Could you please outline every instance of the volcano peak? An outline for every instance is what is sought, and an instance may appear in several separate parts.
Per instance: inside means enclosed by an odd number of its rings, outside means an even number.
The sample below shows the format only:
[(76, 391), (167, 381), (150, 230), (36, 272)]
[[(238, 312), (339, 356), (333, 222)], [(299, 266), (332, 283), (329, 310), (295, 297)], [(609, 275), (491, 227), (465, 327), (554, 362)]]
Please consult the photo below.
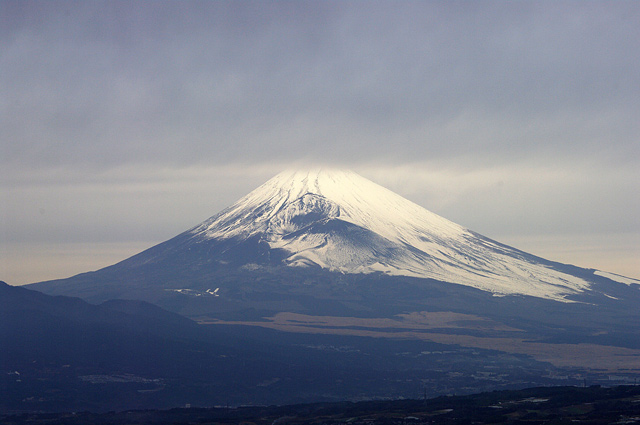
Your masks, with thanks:
[(546, 261), (491, 240), (444, 218), (351, 171), (318, 168), (307, 170), (291, 170), (280, 173), (223, 211), (190, 230), (191, 237), (202, 242), (221, 241), (236, 244), (257, 240), (264, 248), (282, 253), (280, 266), (314, 266), (343, 273), (382, 273), (390, 275), (428, 278), (475, 287), (498, 295), (519, 294), (562, 300), (569, 294), (580, 292), (589, 287), (589, 283), (580, 278), (556, 270)]

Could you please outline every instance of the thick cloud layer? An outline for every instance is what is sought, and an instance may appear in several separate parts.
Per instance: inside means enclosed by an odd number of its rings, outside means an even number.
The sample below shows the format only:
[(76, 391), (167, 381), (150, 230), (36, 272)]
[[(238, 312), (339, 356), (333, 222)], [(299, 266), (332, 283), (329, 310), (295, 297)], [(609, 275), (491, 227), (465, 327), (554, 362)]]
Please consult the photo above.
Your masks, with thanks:
[[(625, 239), (625, 252), (640, 253), (640, 242), (629, 244), (627, 235), (640, 235), (640, 119), (640, 5), (636, 2), (299, 2), (217, 2), (0, 2), (0, 152), (2, 252), (1, 272), (25, 284), (30, 279), (21, 275), (36, 244), (140, 244), (160, 242), (218, 211), (281, 169), (297, 164), (322, 163), (350, 168), (455, 221), (496, 238), (510, 238), (521, 243), (543, 235), (570, 241), (598, 234), (604, 245)], [(640, 275), (640, 270), (629, 261), (613, 272)]]

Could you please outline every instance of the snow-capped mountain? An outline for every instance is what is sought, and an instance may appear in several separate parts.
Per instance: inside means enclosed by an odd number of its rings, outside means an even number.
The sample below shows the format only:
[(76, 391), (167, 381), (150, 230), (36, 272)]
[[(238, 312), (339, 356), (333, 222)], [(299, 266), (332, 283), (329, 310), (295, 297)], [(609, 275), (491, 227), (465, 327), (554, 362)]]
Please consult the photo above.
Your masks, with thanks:
[(237, 244), (254, 239), (284, 253), (281, 264), (293, 267), (315, 266), (344, 273), (366, 273), (381, 272), (386, 274), (427, 278), (470, 286), (497, 294), (519, 294), (561, 300), (567, 295), (589, 289), (589, 281), (556, 270), (532, 256), (484, 237), (437, 215), (351, 171), (318, 169), (310, 171), (287, 171), (279, 174), (225, 210), (189, 231), (196, 240), (229, 240)]
[[(35, 288), (53, 294), (81, 296), (94, 302), (116, 297), (138, 297), (153, 302), (161, 291), (207, 296), (219, 288), (215, 298), (229, 301), (233, 292), (241, 304), (246, 302), (242, 291), (277, 293), (286, 298), (292, 290), (315, 297), (312, 287), (304, 284), (308, 277), (323, 271), (325, 278), (334, 281), (348, 277), (353, 280), (404, 277), (421, 280), (426, 285), (425, 279), (441, 282), (438, 287), (459, 285), (493, 295), (525, 295), (547, 300), (571, 302), (583, 294), (597, 294), (614, 300), (619, 286), (640, 290), (640, 281), (593, 270), (579, 268), (549, 261), (496, 242), (437, 215), (353, 172), (329, 169), (315, 169), (280, 173), (226, 209), (186, 232), (110, 267), (66, 279), (35, 284)], [(595, 284), (609, 282), (604, 286), (594, 290)], [(266, 288), (266, 281), (276, 285)], [(359, 296), (353, 286), (353, 296)]]

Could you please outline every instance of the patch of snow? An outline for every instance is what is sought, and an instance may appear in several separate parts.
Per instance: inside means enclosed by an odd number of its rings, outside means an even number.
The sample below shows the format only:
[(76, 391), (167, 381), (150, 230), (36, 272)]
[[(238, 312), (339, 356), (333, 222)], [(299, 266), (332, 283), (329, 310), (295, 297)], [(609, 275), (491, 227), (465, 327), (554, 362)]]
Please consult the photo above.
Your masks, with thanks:
[(218, 292), (219, 288), (216, 288), (213, 292), (211, 289), (207, 289), (205, 292), (201, 292), (193, 289), (178, 288), (180, 289), (165, 289), (166, 291), (179, 293), (183, 295), (193, 296), (197, 297), (204, 296), (213, 296), (217, 297), (219, 296)]
[(593, 274), (604, 277), (614, 281), (628, 285), (640, 285), (640, 280), (626, 277), (612, 273), (596, 270)]

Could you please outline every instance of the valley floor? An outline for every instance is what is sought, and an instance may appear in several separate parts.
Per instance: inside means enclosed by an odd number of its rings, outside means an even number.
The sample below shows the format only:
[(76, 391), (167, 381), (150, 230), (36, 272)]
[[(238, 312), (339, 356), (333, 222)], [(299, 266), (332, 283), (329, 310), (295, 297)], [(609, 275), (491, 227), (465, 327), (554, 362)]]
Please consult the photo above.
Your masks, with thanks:
[(623, 373), (640, 375), (640, 350), (621, 347), (583, 343), (552, 343), (533, 339), (530, 334), (478, 316), (448, 312), (417, 312), (392, 318), (370, 318), (314, 316), (292, 313), (281, 313), (262, 321), (224, 321), (201, 318), (198, 323), (205, 324), (254, 326), (295, 333), (353, 336), (394, 339), (410, 339), (455, 345), (462, 347), (501, 351), (512, 354), (527, 355), (538, 361), (550, 363), (556, 367), (565, 368), (596, 369), (600, 372), (616, 374)]

